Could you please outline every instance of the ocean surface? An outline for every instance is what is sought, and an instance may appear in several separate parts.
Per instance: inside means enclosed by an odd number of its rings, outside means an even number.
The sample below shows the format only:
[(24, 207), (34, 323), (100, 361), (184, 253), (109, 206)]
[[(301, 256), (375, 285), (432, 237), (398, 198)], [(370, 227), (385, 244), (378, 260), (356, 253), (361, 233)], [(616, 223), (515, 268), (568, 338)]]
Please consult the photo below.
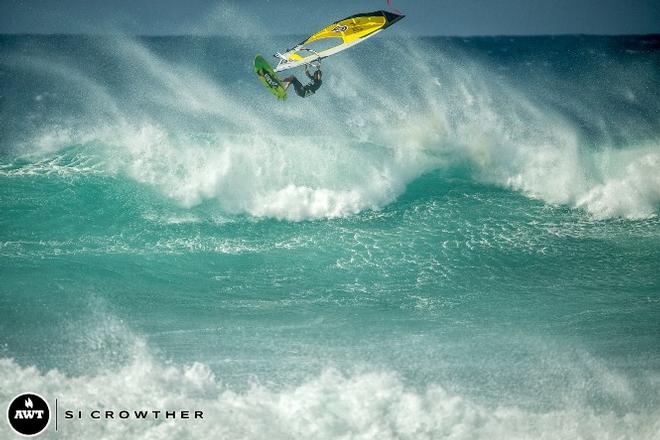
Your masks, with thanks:
[[(61, 419), (41, 438), (152, 439), (660, 439), (660, 37), (610, 37), (376, 38), (323, 62), (324, 85), (314, 97), (277, 102), (258, 82), (251, 65), (255, 53), (271, 54), (300, 38), (63, 36), (0, 36), (0, 405), (24, 391), (38, 392), (61, 408), (202, 409), (204, 421), (75, 421)], [(3, 421), (0, 438), (14, 438)]]

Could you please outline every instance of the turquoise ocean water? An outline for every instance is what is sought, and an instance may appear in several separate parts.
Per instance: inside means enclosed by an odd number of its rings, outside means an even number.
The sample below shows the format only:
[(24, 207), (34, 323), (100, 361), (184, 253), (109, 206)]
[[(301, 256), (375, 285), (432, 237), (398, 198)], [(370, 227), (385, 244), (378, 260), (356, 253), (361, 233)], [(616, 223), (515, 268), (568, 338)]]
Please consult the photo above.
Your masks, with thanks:
[[(375, 39), (324, 62), (324, 85), (315, 97), (278, 102), (264, 90), (251, 71), (252, 55), (291, 43), (237, 38), (170, 37), (2, 36), (0, 48), (0, 403), (28, 390), (77, 408), (201, 408), (208, 415), (203, 422), (75, 422), (61, 420), (57, 434), (51, 425), (45, 438), (408, 439), (659, 439), (660, 433), (660, 42), (657, 37), (564, 37)], [(11, 438), (6, 424), (1, 424), (0, 438)]]

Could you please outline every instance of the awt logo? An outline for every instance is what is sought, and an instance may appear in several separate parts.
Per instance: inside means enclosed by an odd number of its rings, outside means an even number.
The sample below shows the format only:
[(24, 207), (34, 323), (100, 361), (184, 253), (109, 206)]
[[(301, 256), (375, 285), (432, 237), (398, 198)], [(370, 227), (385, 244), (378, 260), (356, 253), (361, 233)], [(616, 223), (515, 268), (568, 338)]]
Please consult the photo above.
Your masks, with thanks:
[(50, 419), (50, 408), (46, 400), (38, 394), (30, 393), (24, 393), (15, 397), (8, 406), (7, 413), (7, 417), (10, 427), (17, 433), (24, 436), (36, 436), (45, 430), (49, 423)]

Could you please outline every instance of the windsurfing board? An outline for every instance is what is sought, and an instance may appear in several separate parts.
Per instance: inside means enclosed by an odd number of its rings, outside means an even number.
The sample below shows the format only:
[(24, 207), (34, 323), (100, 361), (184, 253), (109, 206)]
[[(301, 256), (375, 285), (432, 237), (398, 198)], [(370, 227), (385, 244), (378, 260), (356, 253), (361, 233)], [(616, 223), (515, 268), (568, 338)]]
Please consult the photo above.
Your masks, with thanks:
[(268, 90), (280, 100), (284, 100), (287, 98), (286, 91), (283, 84), (268, 62), (259, 54), (255, 57), (254, 64), (255, 72), (261, 81)]

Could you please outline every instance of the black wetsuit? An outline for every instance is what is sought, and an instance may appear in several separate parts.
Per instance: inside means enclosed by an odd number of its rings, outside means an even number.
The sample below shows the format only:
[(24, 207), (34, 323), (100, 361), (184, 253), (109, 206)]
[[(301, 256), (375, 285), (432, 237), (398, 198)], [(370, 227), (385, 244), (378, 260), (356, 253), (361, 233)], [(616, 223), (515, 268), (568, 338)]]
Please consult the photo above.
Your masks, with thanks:
[(311, 75), (309, 73), (305, 72), (312, 82), (304, 86), (297, 78), (293, 77), (292, 81), (291, 81), (297, 95), (303, 98), (310, 96), (316, 92), (320, 88), (322, 84), (322, 79), (316, 79)]

